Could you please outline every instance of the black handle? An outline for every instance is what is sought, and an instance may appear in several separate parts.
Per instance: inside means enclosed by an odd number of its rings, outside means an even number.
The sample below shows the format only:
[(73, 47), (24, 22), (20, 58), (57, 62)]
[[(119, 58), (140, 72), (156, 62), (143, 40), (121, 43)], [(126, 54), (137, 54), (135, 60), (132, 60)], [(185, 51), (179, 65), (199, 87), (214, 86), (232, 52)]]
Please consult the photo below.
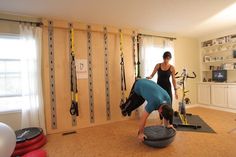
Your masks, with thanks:
[(194, 71), (193, 73), (192, 71), (193, 75), (194, 76), (189, 76), (188, 74), (187, 78), (196, 78), (197, 77)]
[(73, 115), (79, 116), (78, 105), (78, 103), (74, 101), (73, 100), (70, 108), (70, 114)]

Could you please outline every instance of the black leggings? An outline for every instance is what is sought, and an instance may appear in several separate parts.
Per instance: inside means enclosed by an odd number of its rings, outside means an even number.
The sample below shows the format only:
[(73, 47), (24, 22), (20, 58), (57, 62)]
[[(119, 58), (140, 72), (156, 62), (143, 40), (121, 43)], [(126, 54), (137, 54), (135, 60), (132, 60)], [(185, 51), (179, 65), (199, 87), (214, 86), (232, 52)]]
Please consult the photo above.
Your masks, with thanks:
[(157, 85), (159, 85), (167, 92), (170, 97), (171, 101), (171, 105), (172, 103), (172, 98), (173, 100), (172, 95), (172, 91), (171, 86), (164, 86), (160, 84)]
[(135, 93), (134, 90), (134, 88), (136, 81), (133, 85), (132, 90), (131, 88), (130, 94), (128, 98), (124, 104), (122, 104), (121, 108), (123, 108), (127, 113), (131, 114), (132, 111), (136, 109), (140, 106), (145, 102), (145, 99), (141, 96)]

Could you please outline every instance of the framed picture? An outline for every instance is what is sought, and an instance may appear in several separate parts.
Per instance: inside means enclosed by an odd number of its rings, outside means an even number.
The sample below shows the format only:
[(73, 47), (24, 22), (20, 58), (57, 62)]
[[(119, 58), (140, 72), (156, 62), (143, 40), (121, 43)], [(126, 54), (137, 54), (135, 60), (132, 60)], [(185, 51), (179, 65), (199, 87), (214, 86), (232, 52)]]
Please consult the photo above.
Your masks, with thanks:
[(210, 70), (214, 70), (214, 66), (210, 66), (210, 68), (209, 66)]
[(205, 56), (204, 58), (204, 62), (210, 62), (211, 61), (211, 57), (209, 56)]
[(87, 79), (88, 77), (87, 61), (87, 60), (88, 59), (76, 59), (76, 74), (78, 79)]
[(225, 37), (222, 37), (217, 39), (218, 44), (222, 44), (226, 43)]

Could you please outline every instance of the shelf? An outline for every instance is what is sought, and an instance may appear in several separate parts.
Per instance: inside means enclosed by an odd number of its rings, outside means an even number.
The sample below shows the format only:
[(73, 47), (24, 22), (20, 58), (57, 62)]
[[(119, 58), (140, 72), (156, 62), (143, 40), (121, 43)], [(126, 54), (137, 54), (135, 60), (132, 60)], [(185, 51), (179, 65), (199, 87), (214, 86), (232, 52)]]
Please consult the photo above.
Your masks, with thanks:
[(236, 85), (236, 82), (200, 82), (197, 84), (201, 84), (212, 85)]
[(226, 59), (228, 60), (224, 60), (220, 61), (222, 60), (218, 61), (215, 61), (203, 62), (204, 64), (217, 63), (236, 63), (236, 59)]
[[(236, 71), (236, 69), (230, 69), (226, 70), (228, 69), (224, 69), (222, 70), (232, 71)], [(212, 70), (202, 70), (202, 72), (212, 72)]]
[(232, 42), (228, 43), (220, 44), (204, 47), (202, 47), (200, 48), (207, 49), (212, 49), (218, 47), (223, 47), (224, 46), (225, 47), (229, 46), (236, 45), (236, 42)]
[(201, 53), (205, 56), (209, 56), (208, 55), (210, 56), (213, 55), (217, 55), (225, 53), (231, 53), (235, 50), (236, 50), (236, 48), (234, 49), (224, 50), (220, 51), (210, 52), (205, 52)]

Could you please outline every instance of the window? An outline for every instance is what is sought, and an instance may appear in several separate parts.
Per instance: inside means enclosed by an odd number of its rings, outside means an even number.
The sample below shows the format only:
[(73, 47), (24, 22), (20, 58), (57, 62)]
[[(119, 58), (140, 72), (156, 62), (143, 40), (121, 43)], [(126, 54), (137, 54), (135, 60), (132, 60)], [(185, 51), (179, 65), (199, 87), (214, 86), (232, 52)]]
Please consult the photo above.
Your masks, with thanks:
[[(170, 64), (174, 65), (174, 59), (175, 61), (174, 54), (174, 49), (173, 42), (169, 40), (161, 39), (163, 38), (142, 37), (141, 48), (140, 58), (141, 66), (140, 70), (141, 74), (142, 77), (144, 78), (151, 75), (156, 64), (158, 63), (162, 63), (163, 61), (163, 54), (166, 50), (167, 51), (171, 52), (172, 56), (172, 58), (170, 62)], [(156, 116), (159, 114), (150, 114), (152, 115), (148, 117), (152, 119), (154, 118), (158, 118)], [(152, 79), (155, 82), (157, 82), (157, 75), (156, 73)], [(170, 77), (170, 81), (172, 81), (171, 79)], [(158, 113), (158, 111), (155, 112)]]
[(20, 59), (0, 59), (0, 97), (10, 97), (21, 96), (21, 89), (20, 84), (21, 80), (20, 65)]
[(20, 48), (21, 42), (18, 36), (6, 36), (0, 35), (0, 112), (5, 111), (17, 110), (21, 109), (22, 96), (21, 75), (21, 67)]
[[(145, 50), (142, 55), (142, 63), (144, 63), (143, 67), (143, 76), (146, 77), (146, 76), (150, 76), (153, 71), (154, 68), (157, 63), (162, 63), (163, 61), (163, 55), (165, 51), (170, 51), (172, 54), (172, 59), (170, 60), (170, 64), (174, 65), (174, 56), (173, 51), (174, 53), (173, 47), (166, 47), (164, 48), (156, 46), (151, 45), (153, 46), (147, 46), (146, 45)], [(157, 75), (156, 75), (151, 79), (156, 82), (157, 80)]]

